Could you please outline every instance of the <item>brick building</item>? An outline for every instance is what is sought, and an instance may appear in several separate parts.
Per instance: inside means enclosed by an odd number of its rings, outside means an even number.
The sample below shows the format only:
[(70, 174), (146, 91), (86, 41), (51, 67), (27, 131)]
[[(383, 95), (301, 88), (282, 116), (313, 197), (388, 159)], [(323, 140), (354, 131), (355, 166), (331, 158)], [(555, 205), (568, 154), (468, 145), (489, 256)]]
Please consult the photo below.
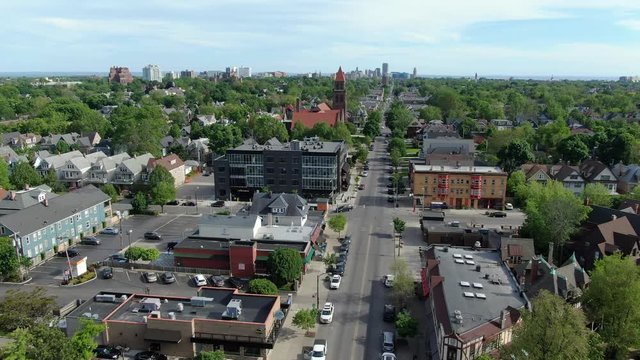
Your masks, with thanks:
[(133, 78), (128, 68), (129, 67), (114, 67), (116, 66), (110, 68), (109, 76), (108, 77), (108, 81), (123, 84), (128, 84), (133, 82)]

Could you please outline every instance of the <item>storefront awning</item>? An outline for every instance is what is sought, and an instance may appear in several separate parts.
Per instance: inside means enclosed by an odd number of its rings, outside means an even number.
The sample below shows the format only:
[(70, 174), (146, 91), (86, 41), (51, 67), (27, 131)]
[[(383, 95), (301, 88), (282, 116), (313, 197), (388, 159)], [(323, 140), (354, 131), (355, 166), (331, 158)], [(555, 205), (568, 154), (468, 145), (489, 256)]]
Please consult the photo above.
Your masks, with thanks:
[(180, 343), (182, 339), (180, 331), (173, 330), (155, 329), (147, 329), (145, 332), (144, 339), (148, 341), (164, 342), (175, 343)]
[(256, 260), (259, 261), (264, 261), (268, 260), (269, 256), (256, 256)]
[(312, 260), (315, 253), (315, 248), (313, 247), (311, 247), (307, 255), (304, 260), (304, 264), (308, 264)]

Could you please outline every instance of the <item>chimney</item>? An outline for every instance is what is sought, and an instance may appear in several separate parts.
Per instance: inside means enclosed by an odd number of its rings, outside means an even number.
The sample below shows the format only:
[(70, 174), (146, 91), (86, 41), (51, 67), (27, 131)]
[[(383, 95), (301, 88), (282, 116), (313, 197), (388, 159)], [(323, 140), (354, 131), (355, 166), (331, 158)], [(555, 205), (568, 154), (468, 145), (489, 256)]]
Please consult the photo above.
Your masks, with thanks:
[(550, 241), (549, 246), (548, 259), (547, 259), (550, 264), (554, 263), (553, 262), (553, 248), (554, 244), (551, 242)]
[(507, 320), (510, 314), (510, 311), (505, 309), (501, 311), (501, 329), (505, 329), (507, 325)]
[(24, 187), (25, 190), (29, 190), (30, 189), (30, 185), (29, 184), (25, 184)]
[(300, 112), (301, 106), (301, 102), (299, 98), (297, 98), (296, 101), (296, 112)]
[(640, 208), (639, 204), (635, 204), (633, 208), (635, 213), (638, 214), (640, 214)]
[(533, 256), (531, 262), (532, 260), (530, 278), (530, 282), (533, 284), (536, 280), (538, 276), (539, 268), (539, 261), (540, 261), (537, 257)]
[(611, 215), (611, 220), (613, 221), (617, 219), (617, 216), (614, 214)]
[(15, 191), (11, 191), (10, 194), (10, 199), (13, 201), (15, 201), (16, 197), (16, 193)]
[(272, 213), (268, 213), (267, 220), (267, 224), (268, 226), (272, 226), (273, 224), (273, 217)]
[(44, 206), (47, 207), (48, 207), (48, 199), (45, 198), (43, 202)]

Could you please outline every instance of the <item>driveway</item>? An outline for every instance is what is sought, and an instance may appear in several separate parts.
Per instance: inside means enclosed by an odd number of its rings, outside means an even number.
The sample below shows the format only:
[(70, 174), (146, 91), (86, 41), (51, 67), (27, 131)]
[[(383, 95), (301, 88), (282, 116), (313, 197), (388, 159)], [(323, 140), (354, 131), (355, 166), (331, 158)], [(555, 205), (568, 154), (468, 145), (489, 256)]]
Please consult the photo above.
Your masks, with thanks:
[(214, 200), (215, 196), (214, 179), (214, 175), (206, 176), (200, 174), (192, 177), (190, 182), (184, 184), (177, 188), (176, 198), (182, 200), (194, 200), (197, 198), (198, 201), (207, 200)]

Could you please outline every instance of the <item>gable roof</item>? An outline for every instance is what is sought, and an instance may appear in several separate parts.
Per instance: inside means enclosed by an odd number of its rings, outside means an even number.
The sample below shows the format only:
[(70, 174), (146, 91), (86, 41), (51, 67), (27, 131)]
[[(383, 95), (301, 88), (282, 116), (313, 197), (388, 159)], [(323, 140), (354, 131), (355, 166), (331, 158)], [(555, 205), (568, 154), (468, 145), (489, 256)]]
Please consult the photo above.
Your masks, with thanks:
[(542, 164), (522, 164), (521, 169), (525, 174), (526, 179), (529, 180), (534, 177), (537, 173), (542, 172), (548, 177), (546, 178), (550, 178), (550, 177), (547, 170), (547, 166)]
[(265, 215), (272, 213), (271, 209), (276, 208), (285, 208), (284, 216), (305, 216), (308, 211), (307, 201), (298, 195), (297, 194), (283, 193), (272, 193), (256, 192), (252, 199), (251, 209), (249, 211), (250, 214), (261, 215)]
[(323, 122), (332, 127), (334, 127), (340, 119), (341, 110), (331, 110), (328, 105), (322, 103), (311, 110), (303, 109), (300, 111), (293, 112), (292, 117), (292, 126), (295, 126), (295, 124), (300, 123), (308, 128), (313, 128), (314, 125), (318, 123)]
[[(595, 160), (586, 160), (580, 165), (580, 169), (583, 176), (587, 181), (592, 181), (600, 174), (606, 169), (609, 169), (606, 165), (599, 161)], [(610, 180), (616, 180), (615, 176), (617, 175), (613, 174), (614, 178)]]
[(128, 171), (135, 175), (141, 172), (148, 163), (153, 157), (149, 152), (145, 154), (141, 155), (123, 161), (122, 164)]
[(555, 180), (562, 181), (568, 178), (573, 174), (577, 175), (579, 179), (575, 179), (578, 181), (585, 181), (580, 174), (580, 170), (578, 167), (566, 165), (554, 165), (549, 167), (549, 175)]
[(346, 81), (344, 72), (342, 70), (341, 66), (340, 66), (337, 73), (336, 73), (335, 77), (335, 81), (342, 81), (342, 82)]
[(179, 167), (184, 165), (184, 162), (175, 154), (171, 154), (159, 159), (152, 159), (154, 158), (149, 159), (147, 166), (149, 173), (157, 166), (161, 166), (170, 171), (171, 171)]

